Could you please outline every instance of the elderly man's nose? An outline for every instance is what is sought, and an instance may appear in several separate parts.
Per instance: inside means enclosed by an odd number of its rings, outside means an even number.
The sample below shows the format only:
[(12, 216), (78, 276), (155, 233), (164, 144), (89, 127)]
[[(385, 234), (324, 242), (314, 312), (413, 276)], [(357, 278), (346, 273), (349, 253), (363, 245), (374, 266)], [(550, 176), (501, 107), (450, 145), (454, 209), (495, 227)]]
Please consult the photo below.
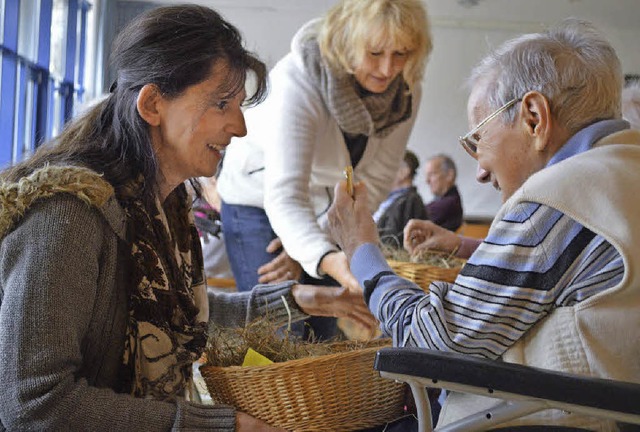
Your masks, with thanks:
[(476, 173), (476, 178), (478, 182), (482, 183), (486, 183), (490, 181), (490, 172), (484, 169), (478, 163)]

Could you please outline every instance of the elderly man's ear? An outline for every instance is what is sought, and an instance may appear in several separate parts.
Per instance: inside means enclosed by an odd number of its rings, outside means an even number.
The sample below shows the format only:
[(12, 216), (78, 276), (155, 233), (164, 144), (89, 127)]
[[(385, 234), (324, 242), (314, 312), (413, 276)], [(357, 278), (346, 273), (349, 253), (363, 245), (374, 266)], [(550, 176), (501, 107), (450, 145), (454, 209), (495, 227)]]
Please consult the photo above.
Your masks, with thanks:
[(547, 98), (537, 91), (532, 91), (525, 94), (522, 99), (521, 108), (521, 123), (525, 132), (534, 142), (535, 149), (538, 151), (545, 151), (550, 143), (554, 120), (551, 114), (550, 107)]

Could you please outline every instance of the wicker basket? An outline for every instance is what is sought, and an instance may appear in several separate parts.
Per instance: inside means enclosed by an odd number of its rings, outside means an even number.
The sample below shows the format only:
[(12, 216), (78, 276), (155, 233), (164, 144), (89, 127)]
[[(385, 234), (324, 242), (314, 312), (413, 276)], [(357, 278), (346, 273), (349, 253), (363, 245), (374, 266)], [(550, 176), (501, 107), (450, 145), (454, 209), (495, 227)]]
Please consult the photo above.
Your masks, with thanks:
[(260, 366), (243, 367), (239, 366), (221, 367), (205, 365), (199, 368), (214, 402), (229, 404), (270, 424), (294, 431), (351, 431), (384, 424), (403, 415), (405, 385), (381, 377), (372, 369), (376, 352), (382, 347), (390, 344), (390, 340), (377, 340), (369, 343), (362, 349), (354, 350)]
[(412, 281), (422, 288), (425, 292), (429, 292), (429, 286), (431, 282), (435, 281), (454, 282), (462, 267), (457, 267), (447, 268), (435, 266), (429, 264), (405, 262), (391, 260), (387, 260), (393, 271), (398, 275)]

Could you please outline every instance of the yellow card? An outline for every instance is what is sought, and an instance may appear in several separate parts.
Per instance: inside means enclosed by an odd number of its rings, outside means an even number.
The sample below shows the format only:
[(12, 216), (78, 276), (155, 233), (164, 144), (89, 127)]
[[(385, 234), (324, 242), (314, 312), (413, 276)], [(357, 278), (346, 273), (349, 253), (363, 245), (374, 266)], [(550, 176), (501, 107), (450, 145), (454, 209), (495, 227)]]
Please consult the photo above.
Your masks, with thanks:
[(243, 362), (242, 366), (265, 366), (273, 363), (274, 362), (261, 354), (250, 348), (246, 352)]

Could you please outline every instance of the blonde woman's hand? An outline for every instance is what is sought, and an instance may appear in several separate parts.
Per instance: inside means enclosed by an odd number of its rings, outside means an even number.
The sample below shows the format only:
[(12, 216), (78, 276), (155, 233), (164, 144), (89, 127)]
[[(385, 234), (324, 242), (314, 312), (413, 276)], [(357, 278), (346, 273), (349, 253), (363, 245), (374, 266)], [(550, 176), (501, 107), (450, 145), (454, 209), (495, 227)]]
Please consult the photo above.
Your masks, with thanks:
[(274, 253), (281, 249), (280, 254), (268, 263), (262, 266), (257, 270), (260, 277), (258, 280), (259, 283), (269, 283), (280, 282), (288, 280), (298, 280), (302, 273), (302, 268), (299, 263), (291, 258), (283, 248), (281, 240), (278, 237), (270, 242), (266, 249), (267, 252)]
[(326, 316), (340, 318), (347, 318), (356, 322), (364, 326), (367, 330), (372, 331), (378, 326), (376, 319), (372, 315), (364, 301), (363, 295), (361, 290), (353, 290), (346, 287), (335, 287), (308, 285), (297, 284), (292, 287), (292, 294), (297, 304), (306, 314), (314, 316)]
[(236, 432), (286, 432), (285, 429), (273, 427), (262, 421), (242, 412), (236, 412)]
[(336, 251), (326, 254), (323, 258), (320, 264), (320, 268), (323, 273), (327, 274), (337, 281), (342, 286), (348, 288), (352, 291), (362, 293), (363, 291), (354, 275), (351, 273), (348, 259), (345, 253)]

